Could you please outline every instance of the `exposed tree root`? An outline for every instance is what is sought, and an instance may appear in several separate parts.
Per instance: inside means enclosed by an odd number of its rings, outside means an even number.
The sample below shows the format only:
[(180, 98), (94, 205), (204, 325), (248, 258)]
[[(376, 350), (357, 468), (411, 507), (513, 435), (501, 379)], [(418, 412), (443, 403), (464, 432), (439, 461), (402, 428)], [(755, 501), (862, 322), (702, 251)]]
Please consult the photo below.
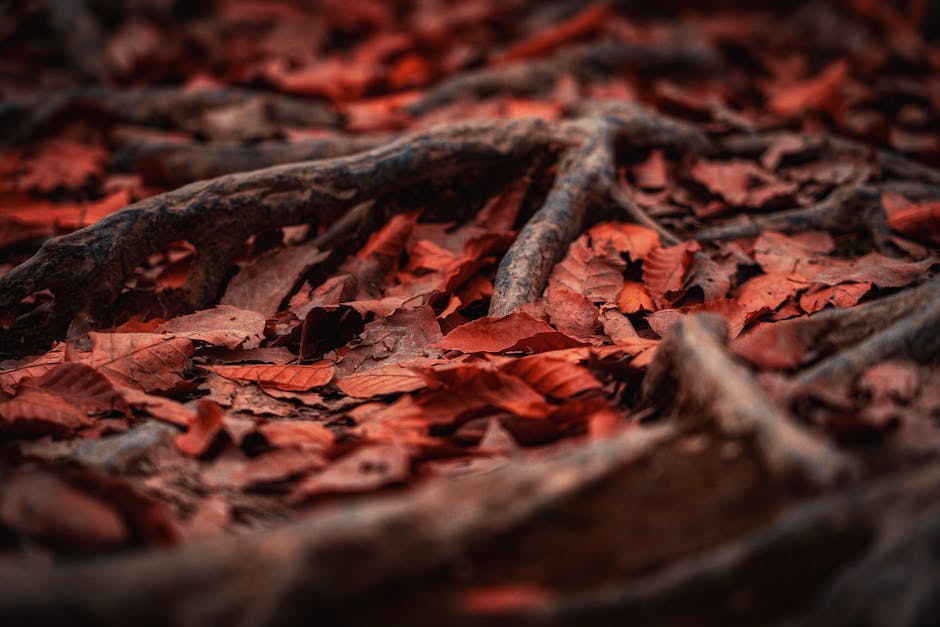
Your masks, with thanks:
[[(114, 122), (186, 130), (200, 135), (207, 133), (219, 139), (252, 139), (258, 137), (258, 128), (268, 135), (276, 134), (281, 126), (336, 127), (341, 117), (328, 105), (302, 98), (244, 88), (189, 90), (176, 87), (152, 87), (123, 90), (95, 86), (76, 88), (19, 99), (6, 100), (0, 104), (0, 122), (11, 132), (6, 141), (24, 141), (38, 134), (55, 129), (56, 123), (71, 112), (88, 111), (101, 115)], [(212, 112), (227, 112), (223, 120), (212, 121)]]
[[(628, 620), (668, 625), (727, 625), (746, 621), (778, 619), (801, 607), (802, 618), (793, 624), (820, 625), (919, 625), (929, 615), (940, 581), (938, 559), (925, 547), (940, 540), (940, 509), (931, 505), (940, 473), (936, 464), (923, 469), (879, 482), (860, 492), (855, 488), (795, 507), (761, 530), (642, 579), (610, 584), (600, 589), (561, 599), (527, 616), (516, 616), (517, 624), (550, 625), (619, 625)], [(922, 563), (915, 580), (908, 575), (892, 581), (890, 566), (901, 566), (906, 574), (912, 560)], [(828, 594), (814, 602), (820, 583), (841, 572)], [(777, 578), (781, 572), (800, 572), (799, 579), (781, 589)], [(910, 553), (897, 555), (906, 548), (922, 550), (916, 557)], [(867, 622), (874, 610), (882, 619)]]
[(682, 416), (701, 415), (715, 420), (724, 433), (741, 436), (753, 435), (772, 470), (823, 486), (834, 483), (851, 471), (850, 460), (798, 426), (784, 410), (773, 403), (745, 366), (735, 362), (725, 348), (727, 327), (723, 318), (713, 315), (695, 315), (677, 322), (666, 335), (644, 381), (643, 390), (646, 403), (662, 403), (678, 392)]
[[(290, 164), (198, 182), (137, 203), (82, 230), (47, 241), (36, 255), (0, 278), (0, 308), (11, 311), (27, 296), (48, 288), (57, 298), (43, 327), (29, 321), (35, 338), (62, 333), (63, 325), (80, 312), (99, 320), (121, 291), (134, 269), (148, 256), (175, 240), (188, 239), (198, 250), (185, 290), (191, 307), (211, 306), (224, 286), (231, 258), (248, 236), (266, 229), (320, 220), (328, 223), (364, 201), (424, 184), (443, 185), (462, 175), (528, 168), (534, 158), (550, 161), (563, 153), (559, 177), (544, 207), (530, 220), (500, 266), (491, 312), (508, 312), (540, 295), (550, 270), (579, 231), (584, 212), (599, 194), (611, 188), (614, 148), (619, 145), (654, 146), (703, 152), (710, 150), (710, 141), (694, 128), (635, 106), (618, 106), (594, 110), (584, 117), (552, 123), (537, 119), (484, 121), (442, 126), (403, 137), (366, 152), (347, 157)], [(16, 323), (3, 344), (19, 346), (31, 337)]]
[(766, 229), (787, 233), (816, 229), (837, 232), (848, 232), (865, 229), (870, 233), (879, 248), (887, 249), (888, 235), (880, 202), (880, 190), (874, 186), (851, 185), (839, 187), (822, 200), (803, 208), (777, 212), (765, 215), (749, 216), (739, 221), (703, 229), (694, 235), (697, 241), (715, 241), (757, 236)]
[(55, 624), (67, 616), (101, 625), (122, 625), (128, 616), (145, 616), (152, 624), (187, 625), (226, 623), (249, 626), (283, 623), (294, 606), (289, 599), (303, 598), (303, 607), (330, 607), (400, 578), (424, 572), (466, 551), (473, 543), (515, 527), (554, 502), (612, 474), (672, 436), (670, 427), (630, 430), (547, 459), (511, 463), (488, 472), (446, 482), (437, 481), (410, 492), (351, 505), (247, 539), (234, 537), (177, 551), (139, 553), (101, 562), (0, 574), (0, 616), (15, 623), (28, 617), (32, 624)]
[(743, 156), (759, 156), (776, 143), (783, 141), (789, 141), (800, 147), (788, 154), (804, 159), (824, 154), (863, 157), (874, 155), (876, 164), (880, 166), (884, 173), (894, 177), (917, 180), (940, 186), (940, 170), (920, 163), (897, 153), (886, 150), (876, 150), (866, 144), (849, 139), (828, 134), (808, 134), (789, 132), (772, 132), (770, 133), (750, 133), (726, 137), (721, 142), (722, 149), (728, 153)]
[[(934, 331), (940, 296), (940, 279), (935, 278), (917, 287), (850, 308), (825, 310), (807, 317), (776, 322), (774, 332), (806, 348), (798, 367), (806, 367), (797, 375), (797, 381), (807, 386), (814, 382), (855, 376), (878, 361), (889, 358), (930, 358), (939, 350)], [(745, 345), (751, 340), (745, 335), (737, 341)]]
[(703, 71), (716, 66), (720, 60), (716, 52), (702, 45), (646, 46), (614, 42), (566, 47), (549, 59), (516, 62), (505, 66), (462, 73), (433, 87), (419, 99), (404, 108), (410, 115), (419, 116), (444, 105), (467, 99), (478, 99), (500, 94), (519, 96), (529, 96), (548, 90), (564, 75), (585, 78), (622, 69), (633, 69), (651, 73), (675, 70), (686, 72)]
[(935, 279), (920, 288), (915, 297), (908, 296), (906, 303), (908, 307), (901, 317), (892, 320), (884, 326), (878, 326), (874, 334), (866, 336), (850, 348), (831, 355), (798, 374), (795, 380), (797, 384), (804, 387), (829, 383), (858, 376), (876, 363), (889, 359), (903, 359), (926, 360), (933, 358), (940, 352), (940, 336), (937, 332), (940, 327), (940, 281)]
[(270, 141), (247, 144), (217, 143), (166, 142), (139, 141), (128, 144), (114, 154), (112, 164), (117, 171), (137, 171), (143, 175), (145, 182), (170, 187), (177, 187), (194, 181), (213, 178), (236, 172), (244, 172), (293, 162), (317, 160), (344, 156), (369, 150), (389, 141), (389, 137), (340, 137), (292, 142)]

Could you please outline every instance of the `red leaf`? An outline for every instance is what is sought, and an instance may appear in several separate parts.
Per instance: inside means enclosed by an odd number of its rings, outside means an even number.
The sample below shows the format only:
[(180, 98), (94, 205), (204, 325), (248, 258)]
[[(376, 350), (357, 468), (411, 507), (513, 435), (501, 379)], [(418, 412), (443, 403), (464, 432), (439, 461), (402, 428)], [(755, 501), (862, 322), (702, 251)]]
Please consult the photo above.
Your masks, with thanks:
[(645, 286), (641, 283), (632, 281), (627, 281), (617, 298), (617, 305), (621, 312), (628, 314), (635, 313), (642, 311), (654, 311), (656, 307), (650, 295)]
[(592, 335), (598, 327), (598, 308), (586, 296), (555, 285), (549, 285), (544, 297), (545, 311), (554, 326), (561, 332), (567, 335), (580, 338)]
[(798, 188), (797, 183), (780, 181), (751, 162), (743, 161), (713, 162), (702, 159), (695, 164), (690, 173), (693, 178), (704, 186), (713, 194), (717, 195), (733, 207), (751, 207), (760, 208), (772, 200), (792, 195)]
[(39, 154), (24, 161), (24, 169), (17, 178), (17, 185), (22, 189), (33, 189), (48, 193), (60, 188), (72, 189), (81, 187), (93, 180), (102, 178), (104, 174), (104, 165), (109, 157), (107, 151), (100, 147), (82, 144), (62, 139), (46, 141), (41, 145)]
[(465, 353), (484, 352), (491, 352), (495, 353), (511, 351), (528, 350), (539, 352), (581, 344), (556, 331), (545, 321), (539, 320), (524, 312), (515, 312), (501, 317), (484, 317), (467, 323), (455, 328), (433, 346), (445, 350), (457, 350)]
[(262, 255), (243, 268), (230, 281), (219, 303), (257, 312), (266, 316), (273, 316), (279, 309), (282, 302), (310, 268), (329, 257), (329, 251), (321, 252), (310, 242), (296, 246), (290, 246)]
[(177, 448), (184, 454), (197, 457), (206, 452), (217, 434), (221, 431), (225, 414), (223, 410), (217, 403), (207, 400), (201, 400), (197, 406), (197, 413), (195, 419), (190, 425), (186, 433), (178, 436), (175, 441)]
[(351, 454), (328, 466), (325, 470), (304, 480), (296, 487), (291, 496), (295, 500), (301, 500), (322, 494), (370, 492), (389, 485), (402, 483), (409, 478), (411, 465), (411, 450), (406, 447), (382, 444), (361, 447)]
[(872, 288), (872, 283), (842, 283), (831, 287), (815, 286), (807, 291), (799, 300), (800, 306), (808, 313), (815, 313), (830, 304), (838, 308), (853, 307)]
[(262, 434), (271, 446), (281, 448), (298, 448), (304, 450), (321, 452), (329, 448), (334, 442), (335, 438), (332, 432), (320, 423), (307, 420), (285, 420), (260, 425), (257, 430)]
[(646, 227), (637, 224), (604, 222), (594, 226), (587, 232), (594, 247), (601, 250), (605, 249), (608, 245), (612, 246), (617, 252), (628, 255), (631, 260), (638, 261), (645, 259), (648, 254), (659, 247), (659, 237), (656, 232)]
[(596, 390), (601, 388), (601, 384), (587, 369), (564, 360), (541, 355), (533, 355), (526, 357), (512, 360), (502, 367), (502, 371), (520, 378), (539, 393), (561, 400), (566, 399), (589, 390)]
[(655, 249), (647, 256), (643, 266), (643, 282), (654, 302), (661, 300), (667, 293), (681, 290), (684, 285), (685, 274), (689, 267), (696, 252), (700, 250), (699, 244), (693, 241), (689, 241), (665, 248), (661, 247)]
[(791, 280), (788, 275), (779, 273), (770, 273), (753, 277), (740, 286), (736, 300), (749, 312), (755, 312), (762, 309), (775, 310), (791, 296), (795, 295), (798, 290), (805, 287), (805, 283)]
[(444, 384), (441, 389), (424, 393), (417, 399), (424, 417), (428, 424), (450, 426), (456, 424), (469, 415), (476, 415), (485, 410), (500, 410), (528, 418), (543, 418), (551, 409), (542, 396), (520, 378), (482, 368), (468, 366), (440, 374)]
[(6, 478), (0, 501), (0, 519), (4, 526), (60, 547), (91, 549), (101, 549), (118, 545), (126, 541), (129, 534), (124, 520), (112, 506), (87, 494), (49, 474), (35, 472)]
[(929, 239), (940, 244), (940, 201), (918, 204), (906, 204), (906, 206), (889, 209), (889, 203), (883, 199), (883, 203), (888, 213), (887, 224), (892, 229), (918, 239)]
[(646, 190), (657, 190), (665, 188), (668, 183), (668, 176), (663, 152), (660, 148), (651, 151), (649, 156), (646, 161), (632, 168), (637, 187)]
[(154, 333), (167, 333), (176, 336), (217, 346), (224, 346), (230, 349), (242, 348), (249, 349), (258, 347), (264, 335), (265, 317), (259, 313), (226, 305), (221, 305), (214, 308), (175, 318), (157, 327)]
[(514, 45), (496, 59), (496, 63), (500, 63), (542, 56), (571, 41), (590, 34), (602, 26), (605, 21), (610, 17), (612, 11), (610, 6), (605, 3), (599, 3), (591, 6), (565, 21), (547, 28), (540, 29), (537, 34), (530, 38)]
[(381, 395), (410, 392), (428, 387), (435, 380), (422, 368), (417, 368), (395, 363), (373, 368), (338, 379), (335, 385), (344, 393), (355, 398), (368, 398)]
[(289, 391), (304, 391), (327, 385), (333, 378), (335, 370), (334, 365), (327, 361), (321, 361), (315, 364), (307, 365), (240, 365), (206, 366), (207, 369), (231, 380), (256, 383), (262, 386)]
[(150, 391), (172, 389), (183, 382), (181, 372), (194, 351), (193, 343), (187, 339), (147, 333), (105, 333), (93, 332), (88, 335), (94, 344), (90, 352), (72, 350), (69, 354), (70, 360), (88, 365), (100, 371), (115, 384)]
[(583, 235), (571, 243), (566, 257), (554, 267), (548, 282), (549, 287), (563, 288), (577, 294), (581, 294), (596, 303), (613, 302), (623, 285), (623, 275), (626, 265), (614, 248), (599, 250), (593, 246), (589, 247), (588, 235)]
[(849, 66), (845, 60), (840, 60), (831, 64), (818, 75), (803, 82), (781, 88), (768, 102), (768, 108), (777, 113), (788, 116), (795, 116), (806, 110), (823, 110), (831, 108), (837, 103), (840, 96), (840, 90), (848, 74)]
[(517, 613), (533, 612), (548, 605), (553, 596), (550, 591), (540, 585), (527, 583), (506, 583), (495, 586), (475, 588), (465, 591), (460, 602), (469, 613), (485, 615), (489, 614), (502, 615)]

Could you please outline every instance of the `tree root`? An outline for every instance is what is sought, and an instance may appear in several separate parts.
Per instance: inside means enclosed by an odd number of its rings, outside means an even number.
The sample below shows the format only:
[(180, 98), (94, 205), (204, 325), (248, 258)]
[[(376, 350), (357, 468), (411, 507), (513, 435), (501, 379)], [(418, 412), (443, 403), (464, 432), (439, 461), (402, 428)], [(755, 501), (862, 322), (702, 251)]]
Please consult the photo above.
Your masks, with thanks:
[[(940, 307), (940, 278), (936, 277), (920, 286), (850, 308), (825, 310), (809, 316), (774, 323), (773, 332), (806, 348), (801, 362), (793, 365), (802, 369), (795, 378), (800, 387), (808, 388), (818, 383), (857, 376), (870, 366), (885, 359), (893, 358), (930, 359), (940, 350), (935, 331), (940, 322), (937, 318)], [(737, 341), (745, 346), (752, 340), (746, 335)]]
[(566, 47), (551, 58), (531, 61), (522, 61), (503, 66), (462, 73), (428, 90), (422, 97), (406, 106), (405, 111), (414, 116), (420, 116), (436, 108), (458, 101), (479, 99), (499, 94), (518, 96), (530, 96), (550, 89), (558, 79), (565, 75), (581, 78), (588, 78), (599, 73), (610, 73), (619, 69), (637, 69), (649, 73), (674, 71), (693, 72), (715, 67), (720, 59), (713, 50), (702, 45), (645, 46), (614, 42)]
[(562, 153), (561, 172), (544, 207), (530, 220), (500, 266), (491, 312), (508, 312), (540, 295), (551, 267), (579, 231), (584, 212), (599, 192), (610, 188), (615, 146), (627, 144), (706, 152), (712, 147), (708, 139), (694, 128), (636, 106), (617, 106), (592, 110), (589, 115), (552, 124), (540, 119), (482, 121), (437, 127), (397, 139), (375, 149), (347, 157), (290, 164), (198, 182), (144, 200), (79, 231), (47, 241), (36, 255), (0, 278), (0, 308), (12, 312), (22, 299), (47, 288), (56, 296), (50, 328), (33, 328), (35, 336), (24, 335), (22, 325), (15, 323), (0, 344), (18, 346), (31, 338), (60, 334), (68, 320), (81, 312), (99, 321), (122, 290), (135, 268), (148, 256), (176, 240), (188, 239), (198, 250), (185, 290), (190, 307), (210, 307), (224, 286), (231, 258), (247, 237), (262, 230), (319, 220), (328, 223), (358, 204), (422, 184), (441, 186), (462, 175), (527, 168), (534, 158), (551, 161)]
[(767, 230), (789, 233), (815, 229), (836, 232), (848, 232), (864, 229), (868, 230), (879, 249), (888, 250), (888, 233), (880, 200), (880, 191), (876, 186), (850, 185), (839, 187), (822, 200), (803, 208), (776, 212), (768, 215), (748, 216), (745, 220), (703, 229), (694, 235), (695, 239), (702, 242), (754, 237)]
[[(931, 506), (940, 474), (940, 466), (935, 465), (881, 481), (860, 492), (857, 487), (792, 508), (763, 529), (647, 577), (607, 585), (600, 589), (562, 598), (533, 613), (513, 617), (519, 625), (621, 625), (626, 621), (667, 625), (709, 625), (754, 624), (802, 612), (798, 625), (917, 625), (916, 616), (930, 607), (931, 594), (940, 584), (937, 560), (926, 547), (940, 539), (940, 509)], [(907, 546), (920, 548), (923, 580), (892, 580), (885, 569), (892, 554)], [(836, 573), (843, 573), (820, 601), (815, 601), (819, 585)], [(798, 584), (779, 587), (780, 572), (799, 573)], [(877, 611), (883, 620), (868, 621), (870, 614), (860, 608)], [(906, 573), (913, 555), (899, 561)], [(909, 592), (899, 596), (898, 586)]]
[(669, 331), (659, 347), (642, 386), (646, 404), (662, 403), (678, 391), (681, 414), (687, 416), (704, 414), (714, 420), (722, 432), (736, 436), (753, 435), (771, 470), (821, 486), (831, 485), (853, 471), (848, 458), (831, 448), (821, 439), (800, 428), (786, 412), (772, 402), (745, 366), (734, 362), (725, 348), (727, 327), (723, 318), (713, 315), (695, 315), (677, 322)]
[(245, 172), (288, 163), (333, 158), (370, 150), (388, 141), (389, 137), (354, 137), (341, 136), (296, 142), (268, 141), (249, 144), (172, 142), (137, 141), (124, 146), (112, 156), (112, 165), (116, 171), (135, 171), (142, 174), (146, 183), (161, 185), (169, 188), (176, 187), (198, 180), (210, 179), (236, 172)]
[(849, 139), (828, 134), (811, 134), (788, 132), (771, 132), (767, 133), (752, 133), (728, 136), (721, 140), (721, 150), (730, 154), (742, 156), (759, 156), (780, 140), (793, 139), (801, 145), (798, 154), (802, 157), (824, 154), (863, 157), (874, 155), (876, 165), (880, 166), (883, 173), (898, 178), (916, 180), (940, 186), (940, 170), (918, 162), (897, 153), (886, 150), (875, 150), (869, 145)]
[[(935, 358), (940, 354), (940, 303), (940, 281), (936, 278), (919, 288), (896, 296), (904, 306), (897, 317), (894, 310), (883, 306), (881, 310), (884, 314), (880, 326), (876, 320), (868, 321), (877, 331), (870, 335), (859, 335), (855, 344), (848, 349), (832, 354), (799, 373), (795, 379), (799, 387), (808, 388), (856, 377), (875, 364), (888, 359), (910, 359), (923, 361)], [(856, 307), (845, 311), (859, 310), (863, 307)]]
[(249, 538), (229, 538), (176, 551), (141, 553), (94, 562), (0, 574), (0, 614), (10, 625), (29, 617), (31, 624), (57, 624), (66, 615), (100, 625), (124, 624), (128, 616), (146, 615), (154, 624), (189, 625), (228, 623), (248, 626), (282, 623), (296, 595), (304, 599), (303, 607), (334, 606), (409, 575), (425, 572), (466, 551), (474, 543), (515, 527), (553, 503), (602, 479), (639, 458), (673, 435), (669, 426), (629, 430), (546, 459), (517, 462), (452, 481), (436, 481), (408, 493), (369, 499)]
[[(188, 90), (176, 87), (152, 87), (118, 90), (106, 87), (93, 86), (75, 88), (18, 99), (11, 99), (0, 103), (0, 123), (12, 132), (7, 141), (23, 142), (39, 134), (55, 129), (59, 120), (75, 110), (91, 110), (115, 122), (184, 130), (199, 135), (207, 132), (221, 139), (255, 139), (259, 128), (269, 136), (277, 133), (281, 126), (316, 127), (337, 127), (341, 120), (340, 115), (328, 105), (302, 98), (244, 88), (231, 88)], [(223, 110), (230, 114), (223, 124), (213, 123), (209, 115)]]

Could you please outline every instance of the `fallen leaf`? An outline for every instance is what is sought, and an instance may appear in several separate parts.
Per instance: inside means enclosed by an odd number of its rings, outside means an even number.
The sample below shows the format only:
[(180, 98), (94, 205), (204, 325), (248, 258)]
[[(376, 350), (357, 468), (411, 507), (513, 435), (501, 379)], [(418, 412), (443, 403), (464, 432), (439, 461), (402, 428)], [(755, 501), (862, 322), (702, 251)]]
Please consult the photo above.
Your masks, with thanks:
[(375, 396), (400, 393), (411, 392), (426, 388), (435, 382), (423, 368), (417, 368), (395, 363), (391, 363), (346, 376), (337, 380), (336, 385), (341, 391), (349, 396), (357, 398), (370, 398)]
[(594, 302), (613, 302), (623, 285), (623, 275), (626, 265), (614, 247), (599, 250), (589, 242), (588, 235), (582, 235), (571, 244), (565, 257), (554, 268), (548, 280), (548, 288), (563, 288), (577, 294), (581, 294)]
[(376, 444), (364, 446), (335, 462), (322, 471), (303, 480), (291, 493), (291, 498), (296, 501), (326, 494), (340, 494), (370, 492), (386, 486), (405, 482), (410, 477), (411, 459), (411, 452), (409, 448), (395, 445)]
[(692, 241), (688, 241), (674, 246), (657, 248), (650, 252), (644, 262), (643, 269), (643, 283), (654, 302), (660, 301), (670, 292), (680, 291), (683, 287), (686, 273), (695, 255), (700, 249), (699, 243)]
[(587, 369), (564, 360), (541, 355), (533, 355), (509, 361), (507, 365), (501, 368), (502, 371), (520, 378), (536, 391), (542, 394), (556, 399), (563, 400), (590, 390), (597, 390), (601, 388), (601, 384)]
[(194, 350), (192, 342), (185, 338), (145, 333), (110, 333), (90, 332), (89, 337), (93, 343), (90, 351), (71, 350), (69, 360), (88, 365), (100, 371), (116, 385), (149, 391), (173, 389), (183, 382), (182, 372)]
[(308, 420), (285, 420), (283, 421), (269, 422), (260, 426), (256, 429), (268, 442), (272, 446), (278, 448), (297, 448), (301, 450), (323, 452), (333, 445), (335, 437), (331, 431), (319, 423)]
[(500, 317), (484, 317), (458, 326), (440, 340), (433, 346), (445, 350), (455, 350), (466, 353), (485, 352), (497, 353), (502, 352), (528, 350), (538, 352), (580, 344), (558, 332), (543, 320), (539, 320), (524, 312), (516, 312)]
[(178, 436), (175, 441), (177, 447), (182, 453), (194, 457), (200, 456), (206, 452), (222, 428), (224, 413), (223, 409), (215, 402), (207, 400), (201, 400), (198, 404), (195, 418), (189, 426), (187, 432)]
[(229, 305), (239, 309), (253, 311), (266, 316), (273, 316), (280, 308), (281, 304), (310, 268), (326, 259), (330, 255), (329, 251), (320, 251), (310, 242), (296, 246), (288, 246), (262, 255), (241, 269), (230, 281), (220, 301), (220, 305)]
[(803, 82), (790, 85), (777, 87), (776, 92), (769, 100), (768, 107), (771, 111), (788, 116), (795, 116), (807, 110), (825, 110), (831, 108), (837, 103), (842, 86), (848, 74), (849, 66), (845, 60), (838, 60), (826, 67), (820, 74)]
[(327, 385), (333, 378), (335, 370), (334, 365), (327, 361), (322, 361), (315, 364), (307, 365), (240, 365), (204, 366), (209, 370), (231, 380), (256, 383), (262, 386), (281, 390), (302, 392)]
[(810, 314), (821, 310), (830, 304), (838, 308), (843, 308), (855, 306), (861, 298), (871, 290), (872, 283), (842, 283), (829, 287), (818, 285), (811, 288), (801, 296), (799, 302), (802, 309)]
[(0, 499), (0, 520), (6, 527), (61, 548), (98, 550), (119, 545), (128, 540), (129, 532), (123, 519), (112, 506), (72, 486), (53, 475), (43, 472), (29, 472), (6, 477)]
[(223, 346), (230, 349), (253, 349), (259, 346), (264, 336), (265, 318), (259, 313), (227, 305), (221, 305), (214, 308), (175, 318), (157, 327), (154, 332), (171, 334), (175, 336), (216, 346)]

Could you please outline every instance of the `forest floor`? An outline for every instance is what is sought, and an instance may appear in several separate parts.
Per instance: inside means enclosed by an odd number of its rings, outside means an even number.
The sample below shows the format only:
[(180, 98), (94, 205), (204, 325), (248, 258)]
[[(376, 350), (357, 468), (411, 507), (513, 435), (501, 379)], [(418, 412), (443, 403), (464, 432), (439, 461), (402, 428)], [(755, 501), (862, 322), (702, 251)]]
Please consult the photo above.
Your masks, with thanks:
[(934, 2), (692, 3), (577, 2), (320, 0), (307, 2), (48, 0), (0, 7), (0, 576), (0, 618), (6, 624), (291, 625), (309, 622), (358, 625), (933, 625), (940, 614), (940, 151), (940, 5)]

